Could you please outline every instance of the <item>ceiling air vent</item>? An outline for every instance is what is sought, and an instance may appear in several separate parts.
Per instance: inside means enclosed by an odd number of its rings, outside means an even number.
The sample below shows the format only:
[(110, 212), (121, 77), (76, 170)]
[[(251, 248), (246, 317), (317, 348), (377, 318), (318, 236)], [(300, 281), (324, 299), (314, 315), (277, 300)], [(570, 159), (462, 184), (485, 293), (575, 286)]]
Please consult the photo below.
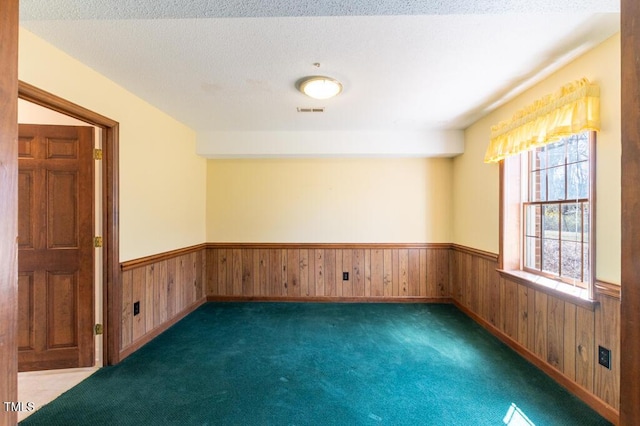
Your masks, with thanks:
[(326, 110), (325, 109), (324, 107), (320, 108), (309, 108), (297, 107), (297, 111), (301, 113), (322, 113)]

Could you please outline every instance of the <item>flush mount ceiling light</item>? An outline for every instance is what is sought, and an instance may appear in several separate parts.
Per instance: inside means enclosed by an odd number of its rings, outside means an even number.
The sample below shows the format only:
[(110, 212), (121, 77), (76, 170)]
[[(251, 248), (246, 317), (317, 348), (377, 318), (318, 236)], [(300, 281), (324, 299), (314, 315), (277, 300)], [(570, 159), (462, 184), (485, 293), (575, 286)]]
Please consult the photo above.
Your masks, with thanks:
[(327, 99), (338, 95), (342, 90), (342, 84), (338, 81), (332, 78), (324, 76), (311, 76), (309, 77), (305, 77), (299, 80), (296, 85), (299, 91), (315, 99)]

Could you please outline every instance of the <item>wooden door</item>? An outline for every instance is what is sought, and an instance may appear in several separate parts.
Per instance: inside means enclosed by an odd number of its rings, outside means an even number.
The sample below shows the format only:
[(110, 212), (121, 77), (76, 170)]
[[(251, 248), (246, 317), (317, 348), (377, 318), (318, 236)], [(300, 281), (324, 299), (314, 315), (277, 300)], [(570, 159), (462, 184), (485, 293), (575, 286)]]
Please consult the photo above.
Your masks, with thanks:
[(93, 194), (94, 183), (93, 150), (93, 127), (29, 125), (19, 125), (18, 233), (18, 370), (24, 371), (93, 366), (94, 362), (94, 255)]

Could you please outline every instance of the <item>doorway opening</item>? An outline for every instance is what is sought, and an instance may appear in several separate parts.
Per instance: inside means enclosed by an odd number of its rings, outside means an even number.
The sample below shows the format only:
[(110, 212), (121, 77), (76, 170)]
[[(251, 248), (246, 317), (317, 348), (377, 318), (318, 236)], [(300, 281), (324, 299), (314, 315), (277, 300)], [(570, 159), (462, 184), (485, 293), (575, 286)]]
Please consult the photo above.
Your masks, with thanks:
[(18, 104), (19, 138), (19, 211), (18, 256), (19, 260), (18, 309), (18, 368), (20, 372), (86, 367), (102, 367), (102, 335), (94, 334), (94, 324), (102, 324), (102, 248), (94, 246), (94, 237), (102, 234), (102, 161), (93, 157), (102, 147), (102, 130), (76, 119), (21, 99)]
[(102, 365), (112, 365), (118, 363), (120, 358), (120, 308), (121, 295), (120, 284), (121, 278), (119, 260), (119, 221), (118, 217), (119, 205), (118, 158), (118, 144), (119, 124), (115, 121), (24, 82), (20, 81), (18, 93), (19, 99), (45, 108), (97, 128), (102, 140), (102, 159), (101, 209), (96, 211), (95, 215), (100, 217), (103, 244), (102, 253), (102, 259), (99, 266), (100, 279), (95, 282), (102, 282), (102, 286), (100, 307), (102, 312), (103, 335), (98, 339), (101, 346), (102, 359)]

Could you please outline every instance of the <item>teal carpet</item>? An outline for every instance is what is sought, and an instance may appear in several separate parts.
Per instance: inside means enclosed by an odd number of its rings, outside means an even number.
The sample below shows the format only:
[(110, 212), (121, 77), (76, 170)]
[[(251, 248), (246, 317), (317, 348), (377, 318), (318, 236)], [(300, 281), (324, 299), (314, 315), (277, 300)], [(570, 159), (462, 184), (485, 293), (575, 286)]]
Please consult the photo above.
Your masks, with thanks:
[(24, 420), (24, 425), (444, 425), (607, 425), (607, 421), (492, 336), (452, 305), (389, 304), (210, 303), (200, 308), (118, 365), (103, 369)]

